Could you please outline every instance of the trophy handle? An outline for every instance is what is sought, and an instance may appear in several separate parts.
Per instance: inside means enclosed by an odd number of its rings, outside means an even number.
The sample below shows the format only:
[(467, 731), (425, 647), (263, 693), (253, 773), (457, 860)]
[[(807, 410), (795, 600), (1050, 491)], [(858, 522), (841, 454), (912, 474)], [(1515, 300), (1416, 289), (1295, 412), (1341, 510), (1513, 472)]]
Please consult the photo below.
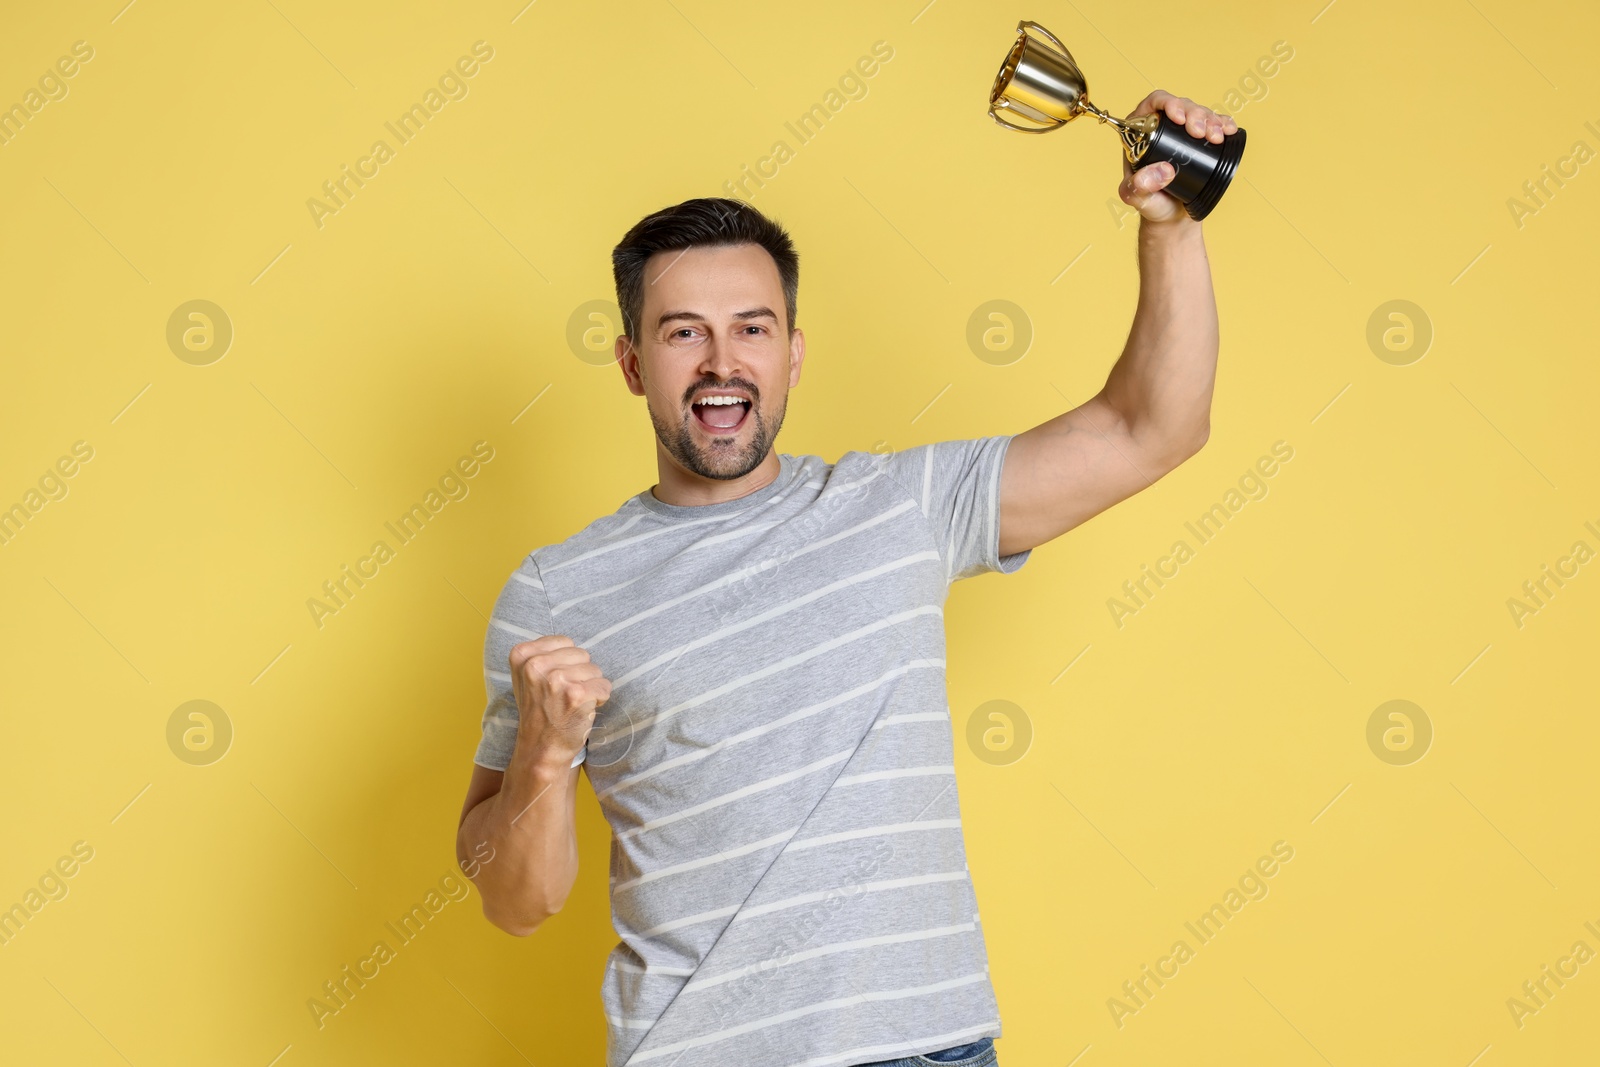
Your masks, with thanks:
[(1017, 29), (1020, 33), (1030, 29), (1035, 30), (1054, 45), (1063, 53), (1070, 57), (1070, 53), (1067, 48), (1044, 27), (1035, 22), (1024, 20), (1019, 21)]

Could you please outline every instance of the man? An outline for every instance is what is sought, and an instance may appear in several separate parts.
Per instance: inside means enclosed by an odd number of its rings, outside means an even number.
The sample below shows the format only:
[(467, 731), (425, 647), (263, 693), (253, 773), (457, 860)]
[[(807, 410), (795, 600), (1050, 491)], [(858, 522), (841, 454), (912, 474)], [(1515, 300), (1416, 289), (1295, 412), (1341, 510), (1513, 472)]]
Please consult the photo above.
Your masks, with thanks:
[[(485, 641), (488, 705), (457, 841), (458, 860), (479, 887), (488, 920), (522, 937), (560, 910), (577, 874), (575, 807), (579, 767), (585, 768), (613, 834), (609, 892), (618, 936), (602, 980), (610, 1067), (994, 1064), (1001, 1026), (961, 832), (944, 672), (943, 604), (952, 581), (990, 571), (1015, 572), (1037, 547), (1149, 485), (1199, 450), (1206, 441), (1219, 335), (1202, 230), (1162, 188), (1173, 176), (1167, 163), (1131, 172), (1125, 162), (1120, 197), (1139, 211), (1140, 300), (1127, 344), (1101, 392), (1080, 406), (1022, 434), (938, 442), (884, 455), (849, 451), (837, 463), (771, 451), (806, 352), (795, 323), (799, 262), (787, 234), (745, 203), (694, 199), (641, 219), (612, 253), (624, 329), (615, 356), (630, 391), (645, 397), (657, 438), (659, 482), (564, 542), (535, 549), (504, 584)], [(1133, 114), (1161, 111), (1215, 143), (1237, 128), (1230, 118), (1157, 90)]]

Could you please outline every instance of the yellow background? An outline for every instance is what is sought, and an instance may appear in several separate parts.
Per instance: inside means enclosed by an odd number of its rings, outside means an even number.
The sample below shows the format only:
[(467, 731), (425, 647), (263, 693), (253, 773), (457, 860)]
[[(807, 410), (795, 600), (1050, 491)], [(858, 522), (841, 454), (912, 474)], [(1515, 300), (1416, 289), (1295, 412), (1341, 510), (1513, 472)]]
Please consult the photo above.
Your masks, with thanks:
[[(533, 547), (564, 538), (656, 480), (644, 402), (566, 343), (573, 309), (612, 297), (609, 249), (647, 211), (721, 187), (785, 138), (796, 153), (752, 201), (790, 227), (803, 256), (800, 316), (811, 354), (777, 447), (820, 454), (1026, 430), (1092, 395), (1121, 349), (1136, 299), (1135, 222), (1116, 217), (1116, 139), (1086, 121), (1038, 138), (998, 130), (984, 100), (1018, 18), (1037, 19), (1072, 46), (1101, 104), (1122, 115), (1156, 85), (1216, 106), (1280, 40), (1295, 52), (1236, 115), (1250, 139), (1237, 179), (1206, 225), (1223, 337), (1210, 444), (1160, 483), (1035, 553), (1023, 572), (960, 583), (947, 606), (956, 737), (985, 700), (1014, 701), (1034, 731), (1024, 757), (994, 765), (958, 743), (959, 791), (1004, 1029), (1003, 1064), (1556, 1064), (1600, 1043), (1600, 962), (1590, 962), (1519, 1029), (1505, 1002), (1600, 923), (1593, 651), (1600, 566), (1591, 562), (1519, 629), (1506, 602), (1579, 540), (1600, 549), (1592, 314), (1600, 175), (1592, 161), (1519, 227), (1506, 202), (1600, 128), (1593, 5), (1292, 3), (734, 3), (186, 4), (12, 6), (0, 37), (0, 104), (19, 100), (78, 39), (95, 54), (0, 152), (5, 218), (0, 506), (18, 502), (77, 440), (95, 454), (0, 552), (4, 720), (0, 906), (10, 906), (80, 839), (95, 855), (0, 953), (1, 1060), (81, 1064), (601, 1063), (608, 833), (585, 779), (580, 791), (582, 872), (566, 909), (529, 939), (511, 939), (482, 920), (477, 897), (451, 904), (320, 1031), (305, 1004), (453, 868), (453, 835), (479, 729), (483, 618), (510, 569)], [(480, 439), (495, 451), (470, 488), (320, 629), (305, 604)], [(316, 226), (305, 204), (480, 39), (495, 56), (337, 215)], [(1269, 886), (1119, 1029), (1106, 1005), (1280, 839), (1295, 849)], [(1119, 629), (1106, 604), (1281, 439), (1295, 454), (1225, 529)], [(235, 329), (226, 356), (204, 367), (180, 361), (165, 342), (168, 316), (194, 298), (219, 304)], [(1024, 307), (1035, 334), (1026, 356), (997, 367), (968, 350), (967, 317), (991, 298)], [(192, 767), (167, 748), (168, 717), (194, 698), (220, 705), (235, 731), (224, 759)], [(1367, 718), (1391, 698), (1416, 702), (1435, 730), (1420, 762), (1388, 765), (1366, 745)], [(1397, 298), (1423, 308), (1435, 336), (1421, 360), (1392, 366), (1367, 346), (1368, 317)], [(880, 39), (895, 53), (809, 145), (784, 130)]]

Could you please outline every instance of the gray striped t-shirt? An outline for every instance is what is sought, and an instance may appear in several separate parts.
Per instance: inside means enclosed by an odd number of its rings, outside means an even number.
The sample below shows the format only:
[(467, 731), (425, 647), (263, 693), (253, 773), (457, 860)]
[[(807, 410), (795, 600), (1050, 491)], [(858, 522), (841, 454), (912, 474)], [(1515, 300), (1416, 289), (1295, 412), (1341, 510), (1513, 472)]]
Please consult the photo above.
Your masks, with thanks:
[(739, 499), (698, 506), (669, 505), (645, 490), (563, 542), (535, 549), (507, 579), (484, 642), (487, 703), (476, 763), (504, 770), (514, 748), (518, 713), (507, 668), (511, 646), (549, 632), (570, 636), (613, 683), (580, 756), (612, 832), (609, 892), (617, 935), (600, 987), (608, 1029), (608, 1067), (840, 1067), (938, 1050), (1002, 1033), (962, 837), (945, 679), (944, 605), (951, 582), (988, 571), (1015, 572), (1031, 553), (998, 556), (998, 483), (1010, 435), (933, 443), (886, 454), (849, 451), (832, 465), (817, 456), (781, 454), (777, 479)]

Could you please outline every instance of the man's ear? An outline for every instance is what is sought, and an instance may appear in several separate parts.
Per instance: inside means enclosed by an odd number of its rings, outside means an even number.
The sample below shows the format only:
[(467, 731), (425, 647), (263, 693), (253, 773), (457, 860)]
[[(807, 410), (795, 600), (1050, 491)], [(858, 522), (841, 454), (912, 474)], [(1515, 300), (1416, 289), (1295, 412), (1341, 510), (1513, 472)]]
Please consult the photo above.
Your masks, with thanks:
[(639, 370), (639, 358), (631, 340), (626, 334), (619, 334), (614, 345), (615, 357), (630, 391), (635, 395), (641, 396), (645, 395), (645, 390)]
[(805, 343), (803, 331), (797, 328), (792, 331), (789, 339), (790, 351), (790, 370), (789, 387), (793, 388), (798, 385), (802, 366), (805, 356)]

